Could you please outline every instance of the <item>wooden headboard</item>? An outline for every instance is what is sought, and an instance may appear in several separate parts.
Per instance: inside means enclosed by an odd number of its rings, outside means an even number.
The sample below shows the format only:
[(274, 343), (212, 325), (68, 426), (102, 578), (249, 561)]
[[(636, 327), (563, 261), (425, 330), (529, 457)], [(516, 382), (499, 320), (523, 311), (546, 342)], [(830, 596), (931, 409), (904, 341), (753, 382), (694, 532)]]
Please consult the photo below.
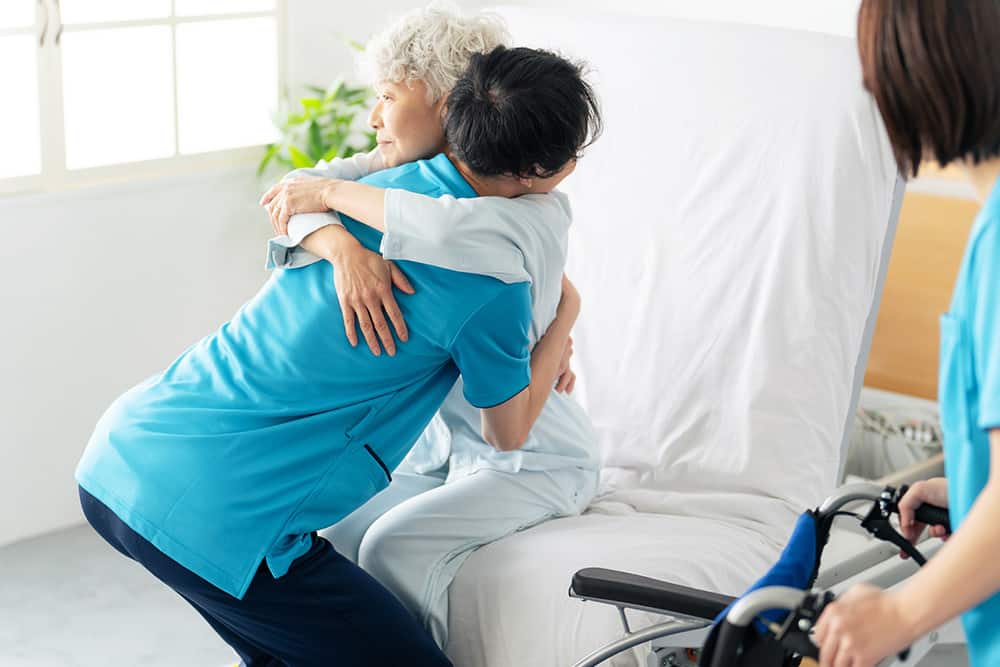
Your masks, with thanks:
[[(865, 385), (873, 387), (936, 400), (939, 344), (939, 315), (948, 310), (952, 290), (971, 225), (979, 208), (978, 202), (955, 195), (955, 187), (949, 194), (930, 194), (910, 189), (904, 198), (865, 376)], [(956, 183), (954, 174), (948, 170), (934, 174), (937, 181)]]

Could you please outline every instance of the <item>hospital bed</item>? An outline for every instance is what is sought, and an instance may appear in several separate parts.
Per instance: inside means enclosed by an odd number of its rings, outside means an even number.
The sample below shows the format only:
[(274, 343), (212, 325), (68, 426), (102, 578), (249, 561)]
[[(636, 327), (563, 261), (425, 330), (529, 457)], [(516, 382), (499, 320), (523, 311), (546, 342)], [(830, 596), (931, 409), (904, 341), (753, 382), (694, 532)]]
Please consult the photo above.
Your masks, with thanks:
[[(801, 510), (819, 505), (838, 483), (873, 329), (903, 188), (877, 110), (862, 86), (855, 46), (851, 38), (755, 26), (587, 14), (570, 16), (541, 9), (503, 8), (517, 43), (552, 48), (588, 62), (605, 110), (606, 130), (565, 184), (574, 208), (568, 271), (583, 296), (583, 311), (574, 332), (577, 395), (592, 417), (601, 442), (602, 492), (584, 515), (550, 521), (486, 546), (467, 560), (450, 588), (449, 653), (456, 665), (502, 667), (570, 665), (622, 636), (621, 617), (613, 605), (583, 603), (566, 595), (574, 573), (589, 567), (617, 570), (727, 596), (737, 596), (775, 562)], [(868, 538), (846, 531), (828, 554), (833, 571), (867, 573), (888, 555), (870, 555)], [(606, 661), (613, 666), (669, 664), (667, 648), (701, 646), (697, 635), (641, 644)], [(629, 627), (637, 631), (664, 621), (661, 611), (637, 605), (628, 612)]]

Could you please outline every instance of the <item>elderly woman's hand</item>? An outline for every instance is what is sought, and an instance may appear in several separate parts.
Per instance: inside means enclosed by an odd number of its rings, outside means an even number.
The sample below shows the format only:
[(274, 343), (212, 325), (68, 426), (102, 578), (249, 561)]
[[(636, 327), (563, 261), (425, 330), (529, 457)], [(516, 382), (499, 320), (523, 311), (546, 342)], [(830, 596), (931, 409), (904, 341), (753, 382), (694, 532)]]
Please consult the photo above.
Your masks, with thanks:
[(385, 316), (388, 316), (400, 340), (404, 342), (408, 340), (408, 331), (402, 314), (393, 293), (393, 286), (408, 294), (413, 294), (415, 290), (403, 273), (393, 262), (386, 260), (380, 255), (356, 244), (343, 251), (333, 259), (335, 285), (343, 317), (346, 334), (352, 346), (358, 344), (357, 331), (358, 325), (372, 353), (377, 356), (381, 354), (379, 339), (390, 357), (396, 353), (395, 341)]
[(291, 216), (299, 213), (322, 212), (330, 210), (326, 203), (327, 194), (337, 185), (339, 179), (317, 178), (298, 178), (278, 183), (270, 188), (261, 198), (260, 203), (267, 211), (276, 235), (287, 235), (288, 221)]

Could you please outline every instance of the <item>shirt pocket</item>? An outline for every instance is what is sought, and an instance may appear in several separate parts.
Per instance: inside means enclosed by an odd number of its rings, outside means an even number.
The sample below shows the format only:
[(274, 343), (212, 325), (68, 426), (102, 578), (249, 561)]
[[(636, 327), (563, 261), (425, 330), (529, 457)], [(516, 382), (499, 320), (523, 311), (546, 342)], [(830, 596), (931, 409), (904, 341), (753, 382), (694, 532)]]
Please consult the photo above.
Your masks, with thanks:
[(389, 480), (387, 473), (371, 450), (358, 443), (352, 443), (347, 446), (336, 465), (327, 474), (311, 495), (300, 507), (291, 523), (291, 533), (302, 533), (325, 528), (341, 520), (388, 486)]
[(940, 319), (940, 349), (938, 387), (940, 417), (945, 444), (955, 446), (968, 441), (971, 432), (973, 389), (972, 357), (965, 323), (962, 318), (950, 313), (944, 313)]

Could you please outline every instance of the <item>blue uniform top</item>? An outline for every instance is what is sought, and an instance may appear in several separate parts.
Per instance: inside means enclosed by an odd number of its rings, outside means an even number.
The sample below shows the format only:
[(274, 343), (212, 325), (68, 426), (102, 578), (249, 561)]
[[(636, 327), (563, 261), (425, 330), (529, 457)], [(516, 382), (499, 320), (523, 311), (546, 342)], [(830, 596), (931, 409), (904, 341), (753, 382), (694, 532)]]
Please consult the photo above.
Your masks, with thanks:
[[(390, 474), (416, 440), (462, 372), (466, 398), (478, 408), (504, 403), (530, 383), (528, 336), (531, 312), (529, 283), (507, 284), (492, 278), (409, 262), (399, 262), (417, 292), (398, 299), (411, 335), (394, 357), (373, 355), (363, 346), (349, 346), (329, 264), (275, 272), (263, 288), (217, 331), (194, 344), (168, 367), (118, 398), (99, 421), (75, 473), (78, 483), (169, 557), (226, 592), (241, 599), (264, 558), (275, 578), (286, 573), (292, 561), (309, 549), (309, 533), (337, 522), (387, 485)], [(363, 182), (438, 196), (472, 197), (476, 194), (443, 154), (434, 158), (371, 174)], [(344, 216), (346, 227), (369, 249), (377, 251), (382, 234)]]
[[(973, 226), (955, 287), (950, 312), (941, 317), (941, 353), (939, 373), (939, 401), (944, 439), (945, 465), (948, 481), (950, 516), (953, 528), (959, 527), (988, 480), (990, 467), (989, 429), (1000, 428), (1000, 259), (1000, 187), (995, 186)], [(1000, 592), (963, 615), (971, 662), (977, 667), (1000, 664)]]

